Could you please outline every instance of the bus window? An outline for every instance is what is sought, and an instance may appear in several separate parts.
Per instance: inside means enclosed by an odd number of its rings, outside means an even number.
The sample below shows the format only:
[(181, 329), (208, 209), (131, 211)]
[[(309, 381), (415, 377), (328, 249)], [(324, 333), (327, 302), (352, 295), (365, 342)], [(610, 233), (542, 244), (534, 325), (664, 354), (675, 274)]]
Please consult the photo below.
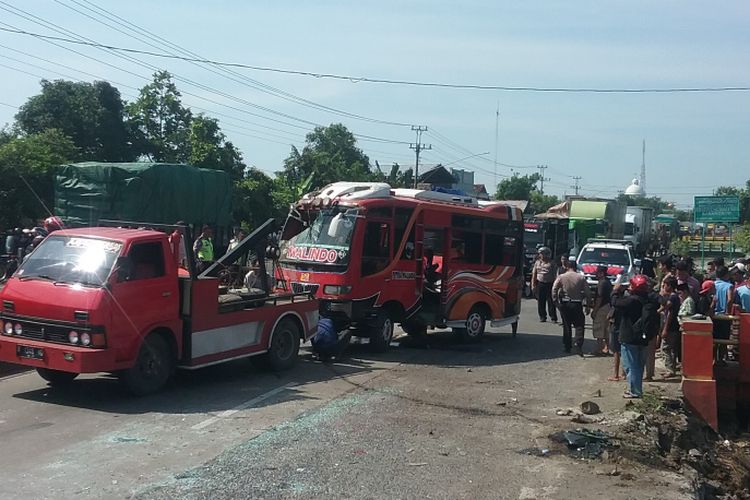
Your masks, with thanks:
[(484, 264), (499, 265), (503, 264), (503, 242), (504, 238), (502, 235), (494, 234), (485, 234), (484, 259)]
[(481, 233), (465, 232), (460, 232), (454, 231), (451, 248), (457, 249), (457, 253), (460, 253), (460, 257), (453, 256), (454, 260), (460, 260), (467, 263), (474, 264), (481, 264), (482, 258), (482, 237)]
[[(414, 210), (410, 208), (395, 208), (394, 229), (394, 250), (396, 250), (400, 247), (405, 236), (405, 232)], [(414, 257), (414, 228), (413, 226), (407, 237), (407, 240), (403, 250), (400, 256), (400, 260), (412, 260)]]
[(423, 243), (425, 251), (428, 248), (433, 250), (435, 256), (443, 256), (443, 229), (426, 229), (424, 233)]
[(519, 263), (519, 257), (523, 254), (519, 250), (519, 242), (516, 237), (508, 236), (503, 237), (502, 254), (502, 265), (511, 266), (516, 266), (517, 270), (520, 268)]
[(369, 221), (365, 228), (364, 243), (362, 263), (362, 275), (365, 276), (377, 273), (387, 267), (390, 261), (390, 224), (385, 222)]

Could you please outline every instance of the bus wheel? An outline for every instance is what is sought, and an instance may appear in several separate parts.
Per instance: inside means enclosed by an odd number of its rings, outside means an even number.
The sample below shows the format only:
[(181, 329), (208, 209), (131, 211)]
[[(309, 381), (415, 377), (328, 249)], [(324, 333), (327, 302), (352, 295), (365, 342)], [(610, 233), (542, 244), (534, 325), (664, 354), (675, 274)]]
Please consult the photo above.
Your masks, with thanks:
[(171, 349), (164, 338), (157, 334), (150, 334), (143, 342), (134, 366), (120, 373), (120, 380), (131, 393), (137, 396), (152, 394), (162, 389), (169, 379), (173, 371), (174, 359)]
[(272, 334), (271, 343), (265, 357), (265, 361), (270, 368), (275, 371), (280, 371), (289, 369), (296, 363), (300, 345), (300, 332), (296, 322), (290, 318), (283, 318), (276, 326)]
[(72, 382), (78, 375), (77, 373), (73, 373), (45, 368), (36, 368), (38, 375), (52, 386), (63, 386)]
[(401, 323), (402, 330), (408, 335), (412, 337), (422, 337), (426, 335), (427, 331), (427, 325), (419, 321), (413, 320), (408, 320)]
[(370, 348), (376, 352), (385, 352), (389, 347), (393, 337), (394, 323), (387, 310), (381, 310), (371, 325), (369, 338), (370, 340)]
[(482, 310), (480, 306), (473, 306), (469, 313), (466, 320), (466, 326), (463, 328), (454, 328), (454, 333), (458, 335), (463, 341), (473, 342), (477, 341), (484, 335), (486, 320)]

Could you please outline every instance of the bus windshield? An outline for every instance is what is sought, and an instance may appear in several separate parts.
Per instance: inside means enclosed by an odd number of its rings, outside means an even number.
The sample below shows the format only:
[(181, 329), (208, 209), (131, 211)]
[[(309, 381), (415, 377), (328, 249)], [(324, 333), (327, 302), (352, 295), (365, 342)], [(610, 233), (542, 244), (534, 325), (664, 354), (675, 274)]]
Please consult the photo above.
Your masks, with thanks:
[(88, 238), (50, 235), (28, 257), (21, 265), (14, 276), (22, 280), (33, 279), (46, 280), (58, 283), (69, 283), (93, 286), (102, 286), (108, 278), (122, 247), (121, 243), (111, 241)]
[(350, 247), (357, 217), (357, 209), (321, 209), (317, 214), (313, 213), (311, 222), (300, 232), (281, 244), (281, 259), (288, 262), (301, 261), (313, 263), (332, 265), (348, 265), (350, 257)]

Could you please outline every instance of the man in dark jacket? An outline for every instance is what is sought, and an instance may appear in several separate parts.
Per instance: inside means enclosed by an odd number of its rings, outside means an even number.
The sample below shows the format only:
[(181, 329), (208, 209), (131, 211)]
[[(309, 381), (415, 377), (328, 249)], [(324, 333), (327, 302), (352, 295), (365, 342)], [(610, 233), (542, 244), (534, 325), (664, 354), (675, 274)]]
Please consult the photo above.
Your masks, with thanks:
[(658, 308), (658, 300), (655, 294), (650, 292), (648, 278), (643, 275), (636, 275), (630, 281), (629, 293), (624, 296), (621, 284), (617, 284), (613, 290), (612, 305), (620, 315), (619, 332), (619, 338), (621, 345), (621, 355), (629, 386), (623, 397), (630, 399), (642, 397), (643, 374), (647, 356), (648, 343), (658, 332), (659, 325)]

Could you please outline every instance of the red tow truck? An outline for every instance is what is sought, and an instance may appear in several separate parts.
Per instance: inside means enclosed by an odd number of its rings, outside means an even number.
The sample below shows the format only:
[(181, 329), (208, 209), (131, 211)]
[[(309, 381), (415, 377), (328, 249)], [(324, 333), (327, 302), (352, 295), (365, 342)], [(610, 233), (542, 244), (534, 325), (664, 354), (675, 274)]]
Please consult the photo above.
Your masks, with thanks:
[[(307, 293), (275, 291), (265, 270), (265, 254), (269, 235), (275, 228), (270, 220), (246, 238), (233, 250), (199, 274), (193, 263), (191, 244), (184, 245), (187, 255), (185, 268), (180, 266), (177, 240), (192, 242), (188, 228), (180, 227), (168, 237), (167, 231), (176, 227), (137, 223), (127, 224), (132, 227), (146, 226), (152, 229), (132, 229), (120, 227), (97, 227), (61, 230), (50, 234), (26, 259), (0, 292), (0, 360), (36, 368), (39, 374), (52, 385), (69, 383), (80, 373), (110, 372), (116, 374), (128, 389), (137, 396), (152, 393), (164, 386), (177, 367), (192, 369), (249, 356), (263, 355), (272, 369), (287, 369), (296, 361), (300, 344), (314, 334), (318, 319), (318, 302)], [(233, 288), (222, 284), (228, 270), (249, 256), (256, 258), (260, 288)]]

